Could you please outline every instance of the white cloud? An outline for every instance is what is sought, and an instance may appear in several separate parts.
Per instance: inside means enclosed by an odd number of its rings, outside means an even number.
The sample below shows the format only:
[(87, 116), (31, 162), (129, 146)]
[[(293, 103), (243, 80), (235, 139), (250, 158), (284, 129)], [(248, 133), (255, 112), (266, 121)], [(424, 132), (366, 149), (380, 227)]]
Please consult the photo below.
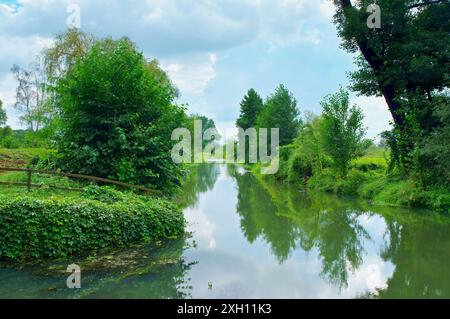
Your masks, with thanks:
[[(283, 44), (300, 41), (318, 41), (318, 31), (316, 25), (324, 21), (330, 9), (327, 0), (284, 0), (280, 1), (264, 0), (244, 0), (239, 2), (231, 0), (200, 0), (194, 1), (132, 0), (128, 1), (114, 0), (104, 1), (78, 0), (81, 10), (81, 24), (83, 29), (100, 35), (129, 36), (140, 44), (144, 49), (160, 56), (190, 52), (212, 52), (241, 45), (259, 37), (273, 44)], [(66, 29), (67, 5), (73, 1), (63, 0), (20, 0), (21, 6), (16, 12), (11, 6), (1, 5), (0, 10), (0, 30), (22, 36), (37, 34), (47, 37)]]
[(368, 128), (367, 133), (367, 137), (377, 139), (377, 136), (382, 132), (388, 130), (392, 128), (390, 124), (392, 117), (384, 98), (380, 97), (370, 97), (360, 96), (352, 98), (350, 102), (358, 105), (362, 110), (364, 114), (364, 125)]
[(4, 107), (8, 115), (8, 125), (17, 128), (21, 126), (18, 119), (18, 115), (13, 108), (15, 101), (15, 97), (17, 82), (10, 71), (11, 67), (15, 64), (25, 67), (29, 65), (34, 60), (36, 56), (44, 47), (48, 47), (52, 43), (51, 39), (34, 35), (22, 37), (11, 35), (12, 36), (0, 34), (0, 43), (2, 43), (2, 48), (0, 52), (0, 98), (3, 102)]
[(175, 58), (164, 59), (160, 60), (162, 68), (166, 70), (172, 80), (180, 90), (182, 94), (202, 94), (210, 81), (214, 79), (216, 75), (214, 67), (217, 60), (216, 54), (212, 53), (202, 54), (187, 55)]
[(49, 38), (37, 36), (36, 35), (23, 37), (19, 36), (11, 35), (5, 35), (0, 33), (0, 43), (2, 43), (2, 48), (0, 52), (0, 70), (9, 70), (14, 63), (23, 65), (23, 64), (27, 65), (33, 61), (36, 56), (43, 48), (51, 45), (53, 41)]
[(7, 125), (12, 126), (10, 127), (16, 128), (20, 127), (18, 116), (14, 109), (16, 88), (16, 82), (12, 74), (9, 73), (0, 78), (0, 98), (3, 103), (3, 108), (6, 110), (8, 117)]
[(262, 20), (261, 27), (261, 37), (275, 47), (283, 46), (300, 43), (311, 43), (317, 46), (321, 41), (323, 36), (319, 28), (325, 23), (329, 24), (331, 10), (329, 0), (318, 0), (314, 1), (306, 0), (281, 0), (279, 1), (260, 1), (260, 8)]
[(323, 0), (319, 6), (320, 13), (321, 12), (324, 16), (324, 17), (331, 20), (334, 15), (335, 11), (335, 8), (332, 1), (330, 0), (325, 0), (324, 2)]

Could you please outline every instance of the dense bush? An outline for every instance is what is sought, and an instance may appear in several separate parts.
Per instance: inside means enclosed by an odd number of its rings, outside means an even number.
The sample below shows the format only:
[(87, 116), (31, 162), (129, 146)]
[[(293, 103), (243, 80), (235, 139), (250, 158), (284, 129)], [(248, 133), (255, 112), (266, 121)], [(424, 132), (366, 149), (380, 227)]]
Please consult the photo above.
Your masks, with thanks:
[(58, 165), (62, 170), (103, 177), (165, 190), (172, 188), (182, 174), (182, 168), (171, 160), (171, 149), (175, 142), (170, 139), (173, 129), (183, 127), (186, 116), (183, 108), (174, 104), (176, 92), (165, 74), (155, 63), (149, 63), (133, 44), (127, 39), (117, 40), (106, 39), (95, 43), (90, 51), (74, 65), (64, 78), (58, 82), (57, 90), (61, 119), (61, 134), (58, 146), (61, 157)]
[(138, 196), (131, 197), (124, 194), (122, 198), (111, 190), (106, 191), (102, 196), (107, 197), (114, 193), (116, 200), (105, 203), (87, 198), (99, 198), (101, 190), (90, 189), (85, 195), (86, 199), (53, 197), (46, 199), (38, 199), (30, 197), (22, 197), (8, 198), (0, 195), (0, 259), (13, 260), (20, 260), (63, 257), (108, 247), (118, 247), (135, 243), (147, 242), (165, 238), (172, 238), (182, 235), (184, 230), (184, 219), (181, 211), (175, 206), (167, 201), (153, 198), (144, 199)]

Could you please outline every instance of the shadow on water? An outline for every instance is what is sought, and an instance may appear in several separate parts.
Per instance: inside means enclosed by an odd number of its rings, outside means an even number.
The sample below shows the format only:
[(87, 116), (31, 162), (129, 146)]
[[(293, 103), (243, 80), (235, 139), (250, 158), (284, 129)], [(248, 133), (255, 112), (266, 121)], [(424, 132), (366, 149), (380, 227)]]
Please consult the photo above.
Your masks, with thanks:
[[(450, 292), (450, 218), (432, 213), (395, 208), (371, 206), (365, 201), (314, 193), (303, 193), (295, 187), (261, 180), (235, 166), (205, 164), (192, 167), (192, 172), (186, 179), (178, 203), (183, 207), (193, 235), (181, 239), (101, 253), (88, 257), (26, 265), (0, 265), (0, 298), (244, 298), (421, 298), (450, 298)], [(66, 288), (66, 266), (74, 262), (82, 267), (82, 289), (70, 290)]]

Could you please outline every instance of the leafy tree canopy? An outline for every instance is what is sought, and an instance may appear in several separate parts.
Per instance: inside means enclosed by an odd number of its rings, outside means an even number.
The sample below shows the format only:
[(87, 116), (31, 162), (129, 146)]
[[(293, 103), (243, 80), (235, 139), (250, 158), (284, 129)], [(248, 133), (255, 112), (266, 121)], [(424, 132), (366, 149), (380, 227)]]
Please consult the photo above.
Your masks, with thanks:
[(337, 93), (327, 96), (321, 103), (323, 110), (322, 116), (323, 118), (323, 124), (322, 134), (324, 150), (332, 159), (335, 167), (342, 176), (346, 176), (348, 169), (351, 160), (362, 154), (361, 150), (365, 130), (362, 123), (363, 117), (363, 113), (356, 105), (350, 106), (349, 99), (349, 93), (341, 88)]
[(173, 144), (170, 137), (174, 128), (181, 127), (185, 119), (185, 109), (174, 104), (175, 94), (172, 87), (166, 80), (161, 81), (162, 70), (158, 69), (156, 65), (149, 66), (142, 54), (129, 39), (123, 38), (116, 41), (108, 38), (96, 42), (85, 56), (77, 61), (64, 77), (58, 83), (57, 88), (62, 124), (62, 134), (59, 145), (62, 169), (111, 178), (133, 183), (165, 189), (170, 188), (181, 174), (181, 168), (171, 160), (171, 151)]
[(299, 117), (300, 113), (297, 107), (297, 101), (293, 95), (284, 85), (280, 85), (273, 94), (269, 96), (265, 102), (264, 107), (257, 119), (257, 126), (261, 128), (266, 128), (270, 130), (272, 128), (279, 128), (280, 145), (286, 145), (291, 143), (297, 136), (300, 125), (300, 121)]
[(240, 104), (240, 115), (236, 122), (237, 126), (245, 130), (252, 127), (255, 127), (256, 122), (258, 116), (263, 108), (263, 100), (256, 91), (252, 87), (247, 93), (244, 97)]

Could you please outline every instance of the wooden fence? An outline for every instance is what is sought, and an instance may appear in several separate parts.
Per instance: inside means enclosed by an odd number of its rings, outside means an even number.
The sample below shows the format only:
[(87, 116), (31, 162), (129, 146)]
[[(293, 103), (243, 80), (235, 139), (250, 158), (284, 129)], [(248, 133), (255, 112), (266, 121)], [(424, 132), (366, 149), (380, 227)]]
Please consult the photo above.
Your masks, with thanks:
[[(29, 190), (32, 188), (41, 188), (43, 185), (32, 184), (32, 174), (56, 175), (66, 177), (82, 179), (92, 181), (95, 183), (97, 182), (129, 188), (139, 190), (145, 193), (162, 194), (162, 192), (158, 190), (146, 188), (141, 186), (134, 185), (118, 181), (104, 178), (86, 175), (79, 174), (67, 173), (56, 171), (49, 171), (33, 169), (21, 168), (4, 167), (0, 167), (0, 172), (4, 171), (11, 172), (23, 172), (27, 173), (27, 183), (17, 182), (0, 182), (0, 185), (17, 186), (26, 186)], [(55, 189), (74, 191), (83, 191), (83, 188), (69, 188), (54, 186), (48, 186)]]

